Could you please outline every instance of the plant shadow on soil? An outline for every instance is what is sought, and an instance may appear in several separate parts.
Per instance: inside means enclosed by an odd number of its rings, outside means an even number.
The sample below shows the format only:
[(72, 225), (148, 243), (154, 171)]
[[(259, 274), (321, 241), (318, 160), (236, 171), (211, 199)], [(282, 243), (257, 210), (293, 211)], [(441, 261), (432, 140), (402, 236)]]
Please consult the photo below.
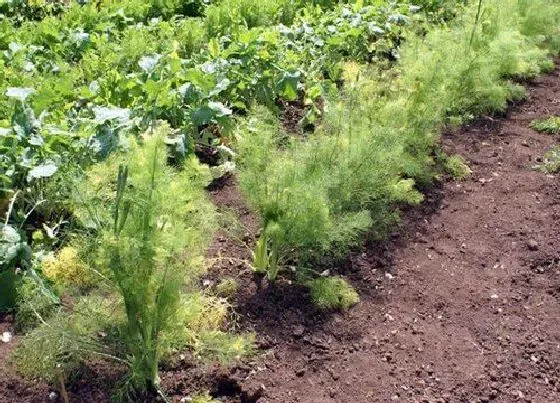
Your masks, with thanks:
[[(247, 206), (237, 186), (235, 177), (229, 177), (209, 189), (213, 201), (220, 207), (236, 214), (246, 232), (241, 240), (230, 237), (226, 231), (219, 235), (210, 252), (226, 257), (210, 269), (209, 278), (213, 283), (224, 277), (235, 278), (238, 284), (238, 290), (232, 302), (238, 319), (237, 326), (242, 330), (255, 332), (259, 356), (274, 354), (275, 346), (281, 346), (318, 362), (321, 356), (328, 353), (335, 343), (351, 343), (362, 338), (363, 329), (358, 321), (351, 321), (344, 330), (337, 329), (336, 323), (342, 320), (341, 311), (323, 311), (315, 306), (307, 288), (284, 279), (278, 281), (277, 285), (257, 288), (250, 268), (239, 262), (250, 259), (250, 250), (258, 235), (258, 219)], [(367, 236), (362, 246), (354, 250), (342, 259), (324, 258), (317, 270), (328, 270), (331, 275), (343, 275), (358, 292), (362, 301), (383, 305), (385, 300), (385, 291), (389, 286), (389, 279), (397, 275), (394, 251), (407, 245), (407, 234), (423, 232), (423, 223), (440, 210), (443, 202), (443, 182), (436, 182), (423, 190), (425, 201), (417, 206), (400, 206), (401, 219), (387, 239), (382, 242)], [(211, 395), (215, 397), (229, 397), (244, 403), (256, 401), (262, 390), (242, 390), (241, 381), (249, 374), (254, 362), (239, 364), (212, 381)]]
[[(359, 340), (367, 329), (363, 321), (378, 318), (359, 308), (350, 311), (343, 316), (338, 312), (322, 312), (313, 306), (307, 290), (296, 285), (283, 283), (273, 290), (267, 289), (257, 292), (252, 280), (250, 270), (237, 270), (230, 264), (212, 268), (212, 276), (235, 276), (240, 286), (234, 303), (236, 311), (241, 315), (239, 325), (241, 329), (255, 331), (262, 357), (231, 370), (229, 379), (238, 380), (237, 385), (246, 390), (255, 390), (258, 386), (255, 381), (246, 381), (250, 370), (261, 365), (273, 372), (287, 373), (294, 370), (297, 378), (301, 365), (309, 371), (326, 370), (321, 360), (328, 362), (330, 357), (352, 350), (353, 342)], [(403, 267), (395, 258), (415, 244), (432, 244), (433, 228), (430, 223), (434, 216), (448, 207), (447, 190), (450, 186), (444, 182), (437, 182), (422, 190), (426, 200), (418, 206), (401, 206), (401, 220), (387, 240), (380, 242), (366, 238), (363, 247), (350, 253), (343, 261), (324, 260), (321, 270), (327, 269), (333, 274), (343, 275), (358, 291), (361, 299), (369, 309), (378, 306), (381, 312), (388, 301), (388, 296), (397, 284), (391, 283), (390, 278), (399, 278), (396, 267)], [(491, 168), (483, 151), (490, 144), (508, 143), (510, 134), (506, 127), (511, 119), (515, 122), (519, 113), (530, 100), (510, 102), (505, 112), (478, 118), (459, 128), (445, 129), (440, 143), (446, 152), (464, 154), (477, 168), (484, 167)], [(213, 190), (213, 199), (220, 206), (232, 209), (238, 214), (250, 234), (247, 246), (252, 247), (258, 227), (257, 218), (250, 212), (238, 190), (234, 178)], [(220, 245), (225, 255), (249, 258), (246, 249), (242, 251), (228, 240)], [(551, 266), (558, 267), (557, 258), (549, 254), (533, 264), (534, 270), (551, 270)], [(482, 183), (479, 171), (467, 183)], [(547, 83), (529, 83), (528, 87), (531, 92)], [(238, 402), (241, 394), (235, 394), (229, 402)], [(528, 145), (521, 143), (522, 150)], [(271, 355), (271, 359), (260, 359)], [(553, 80), (552, 76), (543, 80)], [(251, 401), (241, 398), (241, 402)], [(457, 135), (462, 139), (457, 142)], [(456, 142), (462, 146), (456, 147)]]

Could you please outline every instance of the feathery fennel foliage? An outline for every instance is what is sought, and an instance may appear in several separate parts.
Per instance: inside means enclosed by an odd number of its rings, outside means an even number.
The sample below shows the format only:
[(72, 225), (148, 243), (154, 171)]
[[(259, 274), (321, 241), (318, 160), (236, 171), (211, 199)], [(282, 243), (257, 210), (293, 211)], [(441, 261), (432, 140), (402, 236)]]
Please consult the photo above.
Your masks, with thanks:
[[(99, 244), (100, 260), (105, 268), (109, 269), (111, 281), (115, 284), (123, 300), (127, 321), (125, 335), (125, 344), (131, 358), (130, 382), (132, 390), (158, 390), (158, 364), (161, 354), (161, 339), (170, 326), (180, 306), (183, 289), (188, 283), (192, 284), (200, 274), (205, 246), (209, 241), (215, 225), (215, 214), (212, 206), (205, 198), (203, 186), (210, 181), (209, 173), (193, 161), (179, 173), (166, 164), (167, 156), (164, 134), (160, 132), (154, 135), (145, 137), (142, 146), (132, 143), (132, 149), (125, 163), (120, 165), (112, 211), (101, 203), (101, 212), (93, 211), (89, 200), (89, 210), (100, 231)], [(107, 211), (111, 211), (111, 219), (105, 215)]]
[[(113, 154), (104, 162), (91, 167), (75, 193), (74, 213), (90, 231), (75, 245), (81, 245), (80, 260), (98, 274), (99, 285), (90, 295), (78, 299), (78, 303), (45, 322), (26, 337), (16, 352), (14, 361), (21, 374), (51, 379), (49, 373), (60, 373), (64, 378), (91, 357), (100, 356), (127, 364), (128, 375), (122, 386), (120, 399), (133, 400), (146, 391), (159, 392), (158, 363), (171, 353), (189, 346), (199, 355), (215, 354), (209, 358), (224, 360), (238, 357), (250, 351), (252, 338), (241, 335), (233, 336), (223, 331), (229, 306), (223, 299), (200, 295), (196, 287), (200, 274), (205, 271), (204, 254), (217, 224), (215, 209), (207, 198), (204, 187), (211, 181), (210, 169), (199, 164), (193, 157), (178, 170), (167, 165), (166, 130), (161, 128), (143, 137), (140, 142), (131, 141), (127, 154)], [(93, 298), (114, 302), (110, 307), (100, 304), (101, 321), (92, 320), (84, 327), (77, 318), (84, 311), (81, 302)], [(203, 346), (209, 335), (221, 341), (212, 352)], [(103, 339), (98, 334), (110, 334)]]
[(269, 280), (274, 281), (278, 267), (295, 258), (301, 263), (309, 262), (327, 253), (342, 255), (351, 247), (359, 242), (359, 236), (372, 228), (382, 235), (387, 225), (396, 218), (390, 207), (399, 202), (417, 203), (421, 200), (420, 194), (412, 189), (413, 182), (400, 176), (402, 169), (399, 160), (404, 152), (402, 140), (381, 130), (376, 136), (370, 134), (376, 130), (364, 116), (364, 112), (357, 104), (352, 108), (340, 104), (334, 106), (332, 113), (339, 117), (335, 134), (319, 131), (306, 141), (291, 139), (281, 148), (277, 147), (278, 139), (285, 137), (278, 132), (278, 123), (263, 110), (259, 110), (258, 117), (248, 121), (238, 130), (238, 143), (241, 157), (240, 185), (263, 219), (263, 230), (255, 252), (255, 269), (262, 271), (267, 267)]
[[(441, 128), (448, 123), (460, 123), (478, 115), (503, 111), (509, 100), (523, 98), (525, 90), (511, 79), (527, 79), (552, 68), (550, 53), (556, 51), (555, 41), (560, 13), (560, 6), (546, 1), (489, 0), (470, 4), (451, 24), (436, 27), (424, 35), (409, 34), (394, 70), (388, 72), (352, 65), (344, 73), (345, 89), (342, 97), (328, 100), (322, 124), (315, 133), (305, 140), (286, 137), (278, 127), (278, 122), (262, 109), (257, 109), (250, 118), (240, 123), (236, 135), (240, 157), (240, 186), (262, 218), (262, 233), (254, 254), (254, 268), (262, 273), (267, 266), (269, 280), (274, 281), (278, 267), (296, 261), (302, 266), (329, 252), (342, 255), (358, 242), (361, 234), (369, 230), (381, 235), (397, 215), (394, 207), (401, 203), (419, 203), (423, 197), (414, 189), (415, 183), (428, 184), (435, 176), (434, 150)], [(543, 19), (543, 9), (551, 14)]]
[(313, 302), (321, 309), (330, 310), (339, 309), (344, 310), (348, 309), (359, 302), (359, 297), (357, 292), (343, 279), (339, 277), (329, 277), (325, 278), (321, 277), (310, 281), (308, 284)]

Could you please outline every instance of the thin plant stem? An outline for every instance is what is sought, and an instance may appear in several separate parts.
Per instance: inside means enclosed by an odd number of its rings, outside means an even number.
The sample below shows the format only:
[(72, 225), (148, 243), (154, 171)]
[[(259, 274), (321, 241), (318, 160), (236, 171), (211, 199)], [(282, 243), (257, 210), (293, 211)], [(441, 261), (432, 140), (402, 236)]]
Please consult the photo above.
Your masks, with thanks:
[(480, 18), (482, 10), (482, 6), (483, 0), (478, 0), (478, 5), (477, 12), (473, 28), (471, 35), (469, 46), (473, 46), (472, 45), (476, 31)]
[(13, 209), (14, 204), (17, 197), (20, 192), (19, 190), (17, 191), (16, 191), (10, 202), (9, 207), (6, 213), (5, 224), (7, 227), (9, 220), (9, 218)]

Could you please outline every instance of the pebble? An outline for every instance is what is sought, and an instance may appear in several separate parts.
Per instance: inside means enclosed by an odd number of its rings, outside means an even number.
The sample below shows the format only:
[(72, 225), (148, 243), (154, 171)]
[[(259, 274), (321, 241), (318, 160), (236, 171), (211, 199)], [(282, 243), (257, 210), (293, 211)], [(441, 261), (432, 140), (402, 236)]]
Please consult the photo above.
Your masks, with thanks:
[(13, 337), (12, 333), (7, 331), (2, 333), (2, 337), (1, 339), (3, 343), (7, 343), (11, 342), (11, 341)]
[(393, 316), (387, 313), (387, 314), (384, 315), (384, 316), (386, 320), (391, 322), (395, 320)]
[(537, 241), (533, 239), (530, 239), (527, 243), (527, 245), (528, 249), (532, 251), (536, 251), (539, 249), (539, 245)]
[(300, 325), (296, 326), (295, 326), (292, 333), (294, 337), (299, 338), (301, 338), (303, 335), (305, 331), (305, 330), (304, 326)]

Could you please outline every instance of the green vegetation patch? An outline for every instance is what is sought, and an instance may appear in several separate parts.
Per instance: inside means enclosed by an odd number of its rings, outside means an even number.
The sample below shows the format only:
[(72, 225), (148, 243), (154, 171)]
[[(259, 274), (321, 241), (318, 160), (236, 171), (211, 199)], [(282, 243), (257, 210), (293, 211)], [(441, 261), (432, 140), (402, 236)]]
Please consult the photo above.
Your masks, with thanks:
[(342, 277), (326, 277), (312, 280), (308, 283), (311, 293), (311, 297), (313, 301), (319, 308), (327, 310), (334, 310), (338, 309), (343, 310), (347, 310), (359, 302), (359, 296), (352, 286), (347, 283)]
[(455, 180), (464, 180), (473, 174), (471, 169), (464, 158), (460, 155), (456, 154), (455, 155), (445, 156), (443, 163), (445, 171)]
[(542, 172), (549, 173), (556, 173), (560, 172), (560, 146), (558, 146), (546, 152), (542, 158), (542, 163), (536, 166), (535, 168)]
[(560, 117), (555, 116), (544, 119), (535, 120), (531, 122), (530, 127), (539, 132), (544, 133), (555, 135), (560, 134)]

